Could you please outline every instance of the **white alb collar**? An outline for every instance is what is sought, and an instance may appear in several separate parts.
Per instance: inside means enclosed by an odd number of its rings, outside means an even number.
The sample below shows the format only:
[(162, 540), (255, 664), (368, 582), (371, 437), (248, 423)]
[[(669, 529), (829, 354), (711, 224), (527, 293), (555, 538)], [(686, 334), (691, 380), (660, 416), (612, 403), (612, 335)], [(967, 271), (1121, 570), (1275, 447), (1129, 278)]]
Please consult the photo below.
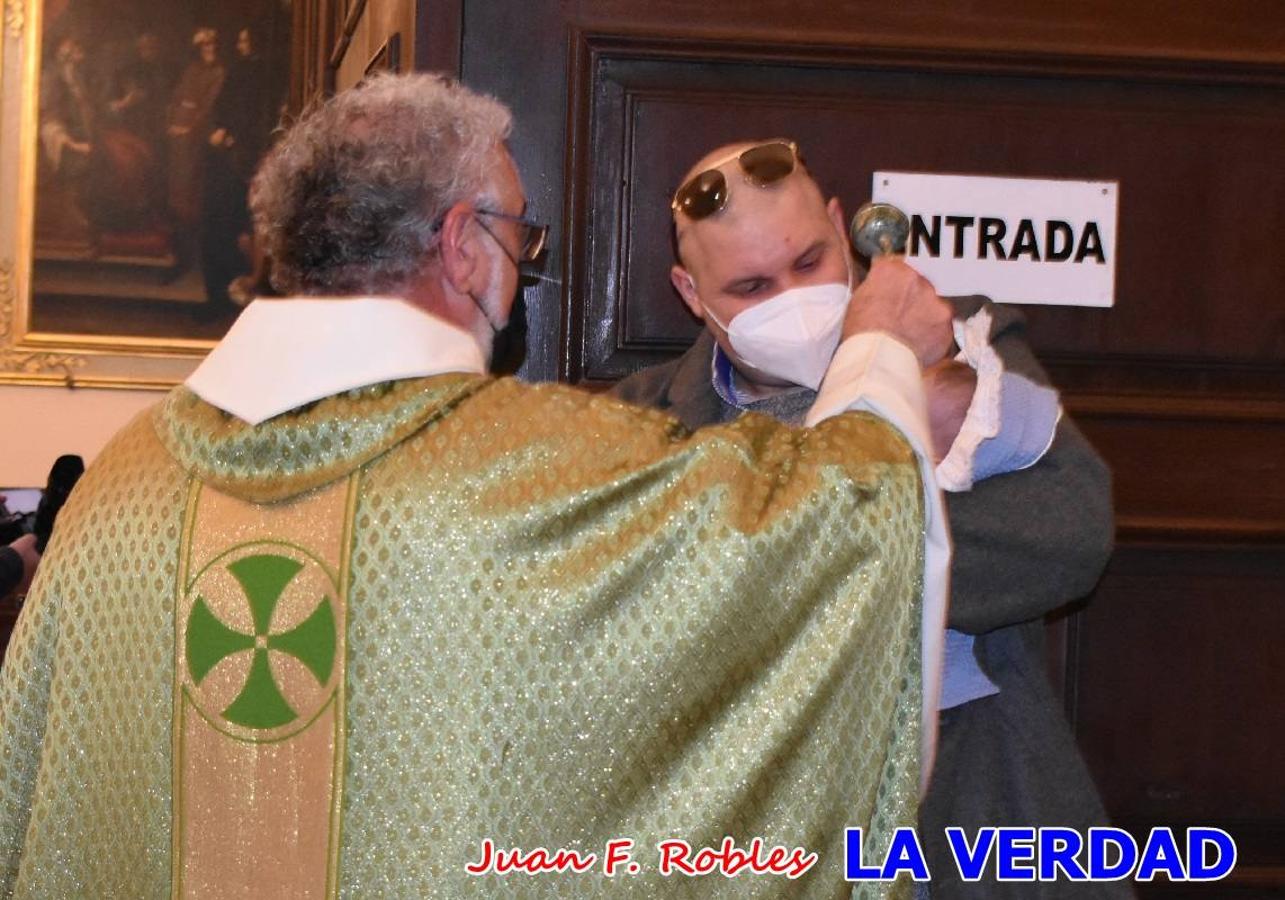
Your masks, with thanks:
[(486, 371), (485, 359), (474, 336), (398, 298), (310, 298), (257, 300), (243, 311), (228, 333), (185, 382), (187, 387), (207, 402), (253, 425), (294, 408), (345, 391), (385, 381), (456, 372), (480, 374)]

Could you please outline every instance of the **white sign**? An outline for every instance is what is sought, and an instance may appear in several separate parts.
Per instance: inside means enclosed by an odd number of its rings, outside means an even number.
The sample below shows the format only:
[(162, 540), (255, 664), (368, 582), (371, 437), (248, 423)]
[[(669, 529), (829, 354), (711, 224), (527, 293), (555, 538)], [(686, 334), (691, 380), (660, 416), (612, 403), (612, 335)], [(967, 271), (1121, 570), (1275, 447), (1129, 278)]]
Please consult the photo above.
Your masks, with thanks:
[(1118, 182), (1031, 179), (890, 172), (875, 172), (871, 199), (896, 205), (911, 218), (911, 232), (906, 249), (907, 260), (945, 296), (983, 294), (998, 302), (1106, 307), (1114, 304)]

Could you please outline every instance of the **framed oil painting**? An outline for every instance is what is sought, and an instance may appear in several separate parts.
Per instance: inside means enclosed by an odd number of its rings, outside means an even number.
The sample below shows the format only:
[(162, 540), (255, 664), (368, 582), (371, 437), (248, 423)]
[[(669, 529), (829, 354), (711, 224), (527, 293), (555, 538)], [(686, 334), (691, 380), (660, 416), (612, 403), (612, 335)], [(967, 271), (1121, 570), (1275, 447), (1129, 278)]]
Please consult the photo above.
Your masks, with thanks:
[(181, 380), (227, 329), (262, 279), (263, 260), (255, 254), (245, 197), (249, 178), (272, 141), (290, 92), (292, 0), (6, 0), (0, 56), (0, 381), (164, 388)]

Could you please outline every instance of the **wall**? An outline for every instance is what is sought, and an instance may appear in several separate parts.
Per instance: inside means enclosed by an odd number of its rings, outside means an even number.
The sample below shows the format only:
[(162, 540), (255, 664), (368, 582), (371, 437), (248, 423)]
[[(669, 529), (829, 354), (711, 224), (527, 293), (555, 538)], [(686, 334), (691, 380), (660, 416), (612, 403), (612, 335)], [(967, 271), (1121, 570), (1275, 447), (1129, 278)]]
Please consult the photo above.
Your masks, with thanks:
[(164, 395), (157, 391), (141, 391), (11, 386), (0, 386), (0, 417), (3, 421), (4, 444), (0, 456), (0, 487), (43, 486), (53, 459), (64, 453), (79, 453), (89, 462), (117, 430), (144, 408), (158, 401)]

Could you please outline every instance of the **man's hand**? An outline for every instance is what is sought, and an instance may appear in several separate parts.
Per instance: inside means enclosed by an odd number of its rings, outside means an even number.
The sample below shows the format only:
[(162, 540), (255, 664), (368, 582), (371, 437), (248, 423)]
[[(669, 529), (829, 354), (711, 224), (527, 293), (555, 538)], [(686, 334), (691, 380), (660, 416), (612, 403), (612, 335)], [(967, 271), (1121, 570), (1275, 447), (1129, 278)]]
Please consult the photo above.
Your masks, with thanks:
[(26, 534), (9, 544), (9, 548), (17, 552), (23, 563), (23, 575), (13, 592), (16, 596), (22, 596), (26, 594), (33, 578), (41, 556), (36, 549), (37, 537), (33, 534)]
[(927, 368), (945, 358), (953, 342), (951, 307), (938, 295), (930, 282), (911, 268), (901, 256), (883, 256), (873, 260), (869, 275), (856, 289), (850, 302), (842, 334), (843, 339), (861, 332), (883, 331), (907, 345), (917, 356), (921, 366)]
[(966, 418), (977, 384), (976, 374), (970, 366), (947, 358), (927, 369), (923, 376), (935, 462), (939, 463), (947, 456), (959, 433)]

